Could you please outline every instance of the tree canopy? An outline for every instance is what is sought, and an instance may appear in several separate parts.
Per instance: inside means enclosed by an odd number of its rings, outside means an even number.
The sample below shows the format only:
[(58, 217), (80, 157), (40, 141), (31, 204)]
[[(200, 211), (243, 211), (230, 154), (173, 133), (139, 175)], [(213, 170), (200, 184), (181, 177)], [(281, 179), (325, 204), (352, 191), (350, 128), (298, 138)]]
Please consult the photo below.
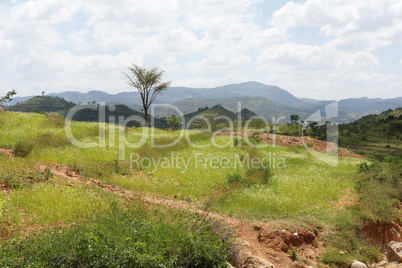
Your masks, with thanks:
[(140, 94), (144, 111), (144, 119), (147, 126), (148, 124), (148, 110), (150, 106), (158, 95), (160, 94), (168, 88), (171, 82), (169, 81), (162, 81), (162, 76), (164, 71), (156, 67), (149, 69), (144, 68), (134, 64), (129, 68), (129, 74), (125, 73), (124, 74), (126, 77), (130, 86), (138, 91)]

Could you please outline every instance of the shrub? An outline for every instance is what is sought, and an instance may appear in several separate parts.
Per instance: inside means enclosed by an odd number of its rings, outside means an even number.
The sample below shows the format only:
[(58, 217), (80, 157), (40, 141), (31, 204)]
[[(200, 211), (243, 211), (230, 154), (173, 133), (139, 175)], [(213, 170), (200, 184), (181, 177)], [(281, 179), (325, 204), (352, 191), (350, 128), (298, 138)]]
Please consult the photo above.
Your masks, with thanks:
[(20, 157), (24, 157), (28, 156), (31, 152), (33, 150), (34, 146), (31, 142), (23, 141), (24, 140), (19, 140), (15, 143), (13, 152), (16, 156)]
[(367, 173), (375, 171), (380, 169), (380, 166), (378, 162), (376, 161), (372, 163), (371, 164), (367, 162), (363, 162), (357, 165), (357, 166), (359, 173)]
[(234, 147), (238, 147), (239, 145), (243, 144), (243, 139), (238, 137), (237, 137), (233, 139), (233, 145)]
[(259, 138), (260, 134), (259, 132), (253, 132), (251, 136), (251, 137), (248, 138), (251, 143), (257, 145), (255, 144), (259, 144), (261, 141), (260, 136)]
[(231, 173), (226, 176), (227, 180), (227, 181), (229, 184), (237, 182), (241, 182), (243, 179), (241, 174), (237, 173)]

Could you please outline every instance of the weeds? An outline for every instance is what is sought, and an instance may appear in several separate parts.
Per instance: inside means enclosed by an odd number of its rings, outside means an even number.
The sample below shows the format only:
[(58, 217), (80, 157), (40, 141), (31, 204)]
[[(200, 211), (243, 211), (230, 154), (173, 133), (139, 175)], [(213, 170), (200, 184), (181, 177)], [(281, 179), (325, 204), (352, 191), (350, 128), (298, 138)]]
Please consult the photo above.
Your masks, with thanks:
[(182, 212), (180, 216), (166, 211), (163, 218), (150, 217), (144, 207), (139, 203), (124, 210), (120, 209), (114, 209), (109, 213), (99, 214), (92, 223), (78, 225), (69, 229), (52, 232), (47, 231), (39, 235), (32, 236), (20, 241), (12, 240), (7, 241), (0, 249), (0, 265), (14, 266), (47, 267), (179, 267), (226, 267), (227, 255), (228, 255), (227, 242), (223, 239), (226, 235), (222, 233), (213, 233), (214, 223), (209, 220), (203, 219), (199, 222), (199, 216)]
[(30, 154), (34, 147), (34, 145), (33, 143), (21, 140), (18, 140), (15, 144), (13, 153), (18, 157), (26, 157)]

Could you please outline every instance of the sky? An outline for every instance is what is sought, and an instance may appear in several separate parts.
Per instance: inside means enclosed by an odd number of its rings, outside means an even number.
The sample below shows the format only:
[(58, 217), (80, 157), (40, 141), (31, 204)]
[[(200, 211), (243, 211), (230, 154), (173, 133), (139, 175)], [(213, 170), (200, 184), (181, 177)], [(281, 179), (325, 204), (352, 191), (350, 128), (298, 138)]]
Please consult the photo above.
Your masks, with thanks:
[(250, 81), (279, 86), (297, 97), (338, 100), (347, 98), (366, 97), (394, 98), (402, 96), (402, 0), (317, 0), (295, 1), (265, 0), (87, 0), (44, 0), (30, 1), (14, 0), (8, 1), (0, 0), (0, 96), (12, 89), (17, 90), (19, 96), (38, 95), (43, 91), (50, 93), (69, 91), (87, 92), (93, 90), (115, 93), (131, 90), (123, 74), (132, 63), (147, 68), (158, 67), (165, 71), (163, 78), (172, 81), (172, 86), (199, 87), (213, 87)]

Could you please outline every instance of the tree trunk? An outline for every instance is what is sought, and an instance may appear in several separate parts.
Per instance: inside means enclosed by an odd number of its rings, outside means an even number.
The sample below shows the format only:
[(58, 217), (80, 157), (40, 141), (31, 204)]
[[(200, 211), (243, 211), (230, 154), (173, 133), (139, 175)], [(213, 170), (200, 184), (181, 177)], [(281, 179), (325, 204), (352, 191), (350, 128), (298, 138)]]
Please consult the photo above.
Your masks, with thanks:
[(145, 108), (144, 106), (144, 115), (145, 123), (145, 127), (148, 127), (148, 108)]

